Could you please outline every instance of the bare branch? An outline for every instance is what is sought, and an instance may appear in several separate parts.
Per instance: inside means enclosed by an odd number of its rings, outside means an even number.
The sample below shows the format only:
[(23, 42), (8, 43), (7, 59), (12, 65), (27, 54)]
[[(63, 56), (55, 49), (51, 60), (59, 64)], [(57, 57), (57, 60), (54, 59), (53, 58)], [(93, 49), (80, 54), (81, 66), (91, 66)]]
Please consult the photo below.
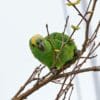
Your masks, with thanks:
[(97, 25), (95, 30), (91, 37), (90, 37), (89, 41), (88, 45), (89, 44), (94, 41), (94, 40), (97, 36), (97, 34), (99, 30), (100, 26), (100, 21)]
[[(89, 28), (91, 20), (93, 16), (94, 12), (96, 6), (97, 0), (93, 0), (93, 3), (91, 12), (92, 12), (88, 18), (86, 22), (86, 26), (85, 30), (86, 28), (85, 33), (85, 40), (83, 44), (82, 53), (85, 52), (87, 46), (88, 40), (89, 35), (88, 37), (89, 33)], [(88, 10), (90, 5), (92, 1), (92, 0), (91, 0), (89, 4), (88, 8)], [(86, 14), (88, 12), (87, 10)]]
[[(19, 95), (25, 88), (31, 81), (35, 76), (37, 73), (41, 65), (40, 65), (37, 67), (36, 68), (32, 73), (28, 79), (24, 84), (25, 85), (21, 86), (21, 88), (19, 90), (12, 99), (12, 100), (16, 100), (15, 97), (16, 99)], [(36, 81), (36, 78), (35, 79)]]
[(60, 96), (62, 95), (64, 91), (63, 92), (63, 88), (68, 77), (65, 77), (64, 81), (58, 94), (57, 95), (55, 100), (59, 100)]
[(63, 36), (66, 30), (69, 18), (69, 16), (66, 18), (66, 22), (64, 27), (63, 34)]
[(99, 72), (100, 70), (100, 66), (95, 66), (91, 67), (88, 67), (83, 69), (77, 70), (70, 72), (68, 72), (63, 74), (59, 74), (55, 79), (62, 78), (62, 77), (66, 77), (67, 75), (67, 77), (71, 75), (76, 74), (84, 73), (93, 71), (94, 72)]
[(70, 100), (72, 93), (74, 88), (72, 84), (72, 86), (71, 92), (68, 99), (69, 100)]
[[(78, 15), (79, 15), (86, 21), (85, 17), (83, 15), (78, 8), (74, 5), (73, 6), (78, 13)], [(66, 0), (70, 3), (72, 2), (70, 0)]]
[(48, 24), (46, 24), (46, 28), (48, 36), (50, 36), (48, 26)]

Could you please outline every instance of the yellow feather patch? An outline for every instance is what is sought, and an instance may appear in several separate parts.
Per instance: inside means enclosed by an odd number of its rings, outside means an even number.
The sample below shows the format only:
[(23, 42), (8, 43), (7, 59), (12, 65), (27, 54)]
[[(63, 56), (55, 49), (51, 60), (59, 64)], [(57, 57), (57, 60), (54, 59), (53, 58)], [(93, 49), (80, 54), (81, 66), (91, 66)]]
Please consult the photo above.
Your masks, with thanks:
[(31, 39), (31, 43), (34, 45), (36, 45), (36, 41), (39, 39), (44, 38), (39, 34), (34, 35)]
[(60, 50), (58, 49), (54, 49), (55, 52), (60, 52)]

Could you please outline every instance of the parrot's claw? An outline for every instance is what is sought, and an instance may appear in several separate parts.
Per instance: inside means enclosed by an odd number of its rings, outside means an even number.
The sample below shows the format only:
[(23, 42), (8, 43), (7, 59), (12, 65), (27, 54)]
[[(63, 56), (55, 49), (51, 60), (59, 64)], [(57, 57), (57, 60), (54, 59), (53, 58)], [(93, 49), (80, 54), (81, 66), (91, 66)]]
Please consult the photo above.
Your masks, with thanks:
[(56, 75), (58, 72), (57, 68), (55, 67), (53, 67), (50, 69), (52, 74)]
[(75, 52), (74, 56), (77, 57), (82, 53), (80, 52), (82, 51), (79, 50), (75, 51)]

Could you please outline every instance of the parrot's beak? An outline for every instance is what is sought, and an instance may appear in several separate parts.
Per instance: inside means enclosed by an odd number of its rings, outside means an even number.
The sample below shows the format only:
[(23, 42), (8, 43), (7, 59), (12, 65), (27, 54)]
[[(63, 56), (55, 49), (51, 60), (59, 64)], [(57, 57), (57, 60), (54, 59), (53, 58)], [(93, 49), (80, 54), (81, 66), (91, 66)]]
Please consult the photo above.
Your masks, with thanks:
[(42, 50), (43, 52), (45, 48), (45, 47), (43, 42), (40, 42), (38, 46), (38, 48)]

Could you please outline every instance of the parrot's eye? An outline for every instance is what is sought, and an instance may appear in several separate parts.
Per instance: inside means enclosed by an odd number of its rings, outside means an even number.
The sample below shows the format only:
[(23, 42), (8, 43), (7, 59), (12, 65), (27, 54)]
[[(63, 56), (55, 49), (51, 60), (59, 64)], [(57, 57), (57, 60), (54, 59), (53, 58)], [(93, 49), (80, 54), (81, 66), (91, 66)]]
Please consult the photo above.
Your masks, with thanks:
[(39, 39), (37, 42), (36, 40), (36, 44), (39, 45), (41, 41)]
[(36, 43), (39, 49), (43, 51), (44, 51), (44, 44), (42, 40), (40, 39), (36, 41)]
[(40, 39), (36, 41), (37, 46), (38, 45), (41, 44), (42, 40)]

